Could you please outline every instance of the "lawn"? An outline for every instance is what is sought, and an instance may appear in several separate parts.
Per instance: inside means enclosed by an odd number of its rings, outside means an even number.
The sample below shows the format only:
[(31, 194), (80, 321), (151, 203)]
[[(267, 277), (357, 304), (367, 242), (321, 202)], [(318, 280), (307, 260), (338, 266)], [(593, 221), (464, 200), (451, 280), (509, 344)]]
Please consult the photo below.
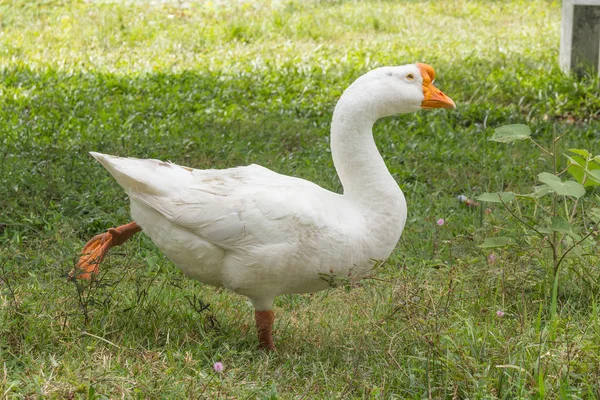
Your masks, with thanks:
[[(559, 146), (600, 152), (598, 78), (566, 76), (558, 67), (560, 2), (540, 0), (481, 1), (239, 1), (190, 2), (16, 1), (0, 2), (0, 398), (402, 398), (600, 398), (600, 262), (597, 232), (589, 237), (596, 251), (573, 251), (565, 259), (555, 277), (547, 249), (498, 202), (470, 207), (456, 200), (459, 195), (474, 198), (485, 192), (531, 190), (540, 172), (552, 170), (550, 157), (527, 141), (505, 144), (488, 141), (495, 128), (507, 124), (528, 124), (537, 143), (548, 144), (554, 135), (568, 132)], [(408, 224), (394, 254), (370, 279), (310, 295), (286, 295), (276, 299), (275, 353), (258, 352), (252, 307), (245, 298), (189, 280), (141, 234), (108, 255), (99, 280), (89, 286), (65, 281), (84, 243), (94, 235), (129, 221), (127, 197), (107, 172), (86, 153), (91, 151), (168, 160), (197, 168), (220, 168), (255, 163), (341, 192), (329, 151), (329, 124), (336, 99), (354, 79), (376, 66), (427, 62), (437, 70), (436, 84), (457, 103), (457, 109), (428, 111), (381, 120), (374, 128), (375, 139), (387, 165), (406, 195), (409, 211)], [(600, 204), (600, 190), (591, 186), (577, 207), (577, 216)], [(494, 236), (512, 237), (512, 246), (488, 249), (476, 246)], [(523, 202), (518, 212), (529, 213), (535, 207)], [(212, 368), (217, 360), (225, 365), (222, 374)], [(559, 169), (566, 167), (566, 157), (559, 157)]]

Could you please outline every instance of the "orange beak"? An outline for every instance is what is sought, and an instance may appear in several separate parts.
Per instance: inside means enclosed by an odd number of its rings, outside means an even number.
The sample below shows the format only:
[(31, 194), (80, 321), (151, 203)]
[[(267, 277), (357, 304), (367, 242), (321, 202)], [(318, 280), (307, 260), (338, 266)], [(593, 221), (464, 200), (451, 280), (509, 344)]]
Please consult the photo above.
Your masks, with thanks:
[(431, 66), (421, 63), (416, 63), (421, 73), (423, 80), (422, 88), (424, 95), (424, 99), (421, 104), (422, 109), (443, 108), (456, 108), (454, 101), (447, 96), (440, 90), (433, 85), (433, 81), (435, 78), (435, 71)]

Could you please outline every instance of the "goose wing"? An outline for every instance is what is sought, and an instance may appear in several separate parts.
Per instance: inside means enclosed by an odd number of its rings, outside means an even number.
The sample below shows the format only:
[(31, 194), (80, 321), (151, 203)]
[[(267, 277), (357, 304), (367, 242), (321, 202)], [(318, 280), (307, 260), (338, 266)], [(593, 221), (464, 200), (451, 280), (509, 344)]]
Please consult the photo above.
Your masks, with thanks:
[(91, 153), (111, 173), (132, 199), (157, 211), (171, 222), (224, 249), (238, 249), (247, 246), (266, 245), (295, 242), (301, 237), (315, 237), (315, 233), (325, 229), (342, 233), (340, 229), (343, 222), (343, 204), (341, 195), (330, 192), (308, 181), (279, 174), (257, 165), (219, 170), (197, 170), (157, 160), (144, 160)]

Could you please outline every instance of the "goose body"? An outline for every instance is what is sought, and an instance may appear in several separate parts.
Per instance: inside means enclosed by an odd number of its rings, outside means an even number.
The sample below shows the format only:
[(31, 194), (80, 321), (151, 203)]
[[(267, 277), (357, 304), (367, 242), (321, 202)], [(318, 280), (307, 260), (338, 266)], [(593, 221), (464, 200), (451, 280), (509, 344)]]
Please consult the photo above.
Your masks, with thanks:
[(308, 181), (279, 174), (257, 165), (220, 170), (197, 170), (159, 161), (116, 157), (92, 153), (126, 190), (130, 198), (132, 217), (153, 241), (186, 275), (208, 284), (229, 289), (250, 298), (258, 311), (269, 310), (275, 297), (280, 294), (313, 292), (329, 287), (324, 275), (336, 277), (358, 276), (369, 271), (375, 260), (385, 260), (393, 250), (401, 234), (406, 217), (406, 204), (401, 191), (396, 184), (376, 207), (364, 211), (345, 196), (328, 191)]
[(146, 160), (91, 153), (113, 176), (129, 195), (133, 219), (161, 250), (189, 277), (217, 287), (224, 287), (249, 298), (258, 312), (271, 310), (275, 296), (282, 294), (314, 292), (330, 287), (330, 278), (360, 278), (369, 272), (377, 262), (385, 260), (395, 248), (405, 224), (407, 211), (404, 195), (386, 167), (375, 145), (371, 129), (376, 120), (384, 116), (436, 107), (454, 108), (453, 102), (433, 86), (434, 70), (425, 64), (412, 64), (404, 66), (379, 68), (363, 75), (346, 90), (335, 108), (331, 131), (331, 147), (334, 163), (344, 189), (344, 194), (334, 193), (303, 179), (282, 175), (257, 165), (218, 170), (198, 170), (156, 160)]

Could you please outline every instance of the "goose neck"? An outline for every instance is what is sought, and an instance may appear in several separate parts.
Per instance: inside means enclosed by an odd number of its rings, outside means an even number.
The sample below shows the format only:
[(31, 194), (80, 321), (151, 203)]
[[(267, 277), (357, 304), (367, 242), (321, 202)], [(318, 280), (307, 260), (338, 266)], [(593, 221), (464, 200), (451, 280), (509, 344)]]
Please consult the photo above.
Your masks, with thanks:
[(401, 195), (400, 189), (388, 170), (375, 144), (372, 132), (372, 128), (377, 118), (377, 110), (369, 106), (369, 102), (364, 97), (354, 91), (346, 91), (336, 106), (333, 116), (331, 131), (331, 148), (334, 165), (344, 189), (344, 196), (359, 201), (366, 201), (370, 203), (379, 197), (382, 201), (392, 195)]

